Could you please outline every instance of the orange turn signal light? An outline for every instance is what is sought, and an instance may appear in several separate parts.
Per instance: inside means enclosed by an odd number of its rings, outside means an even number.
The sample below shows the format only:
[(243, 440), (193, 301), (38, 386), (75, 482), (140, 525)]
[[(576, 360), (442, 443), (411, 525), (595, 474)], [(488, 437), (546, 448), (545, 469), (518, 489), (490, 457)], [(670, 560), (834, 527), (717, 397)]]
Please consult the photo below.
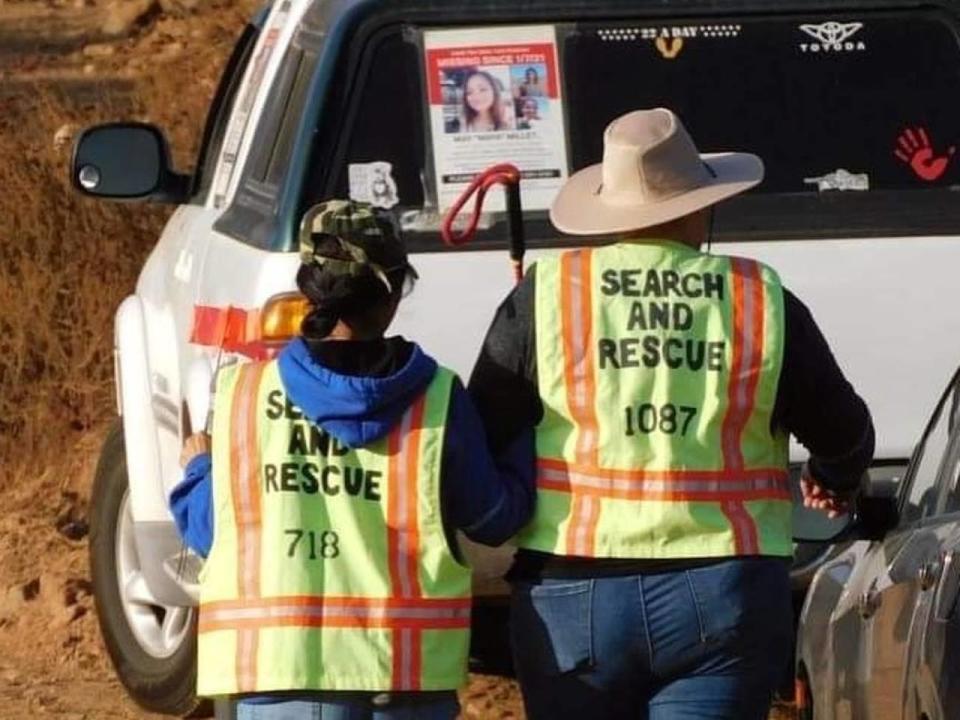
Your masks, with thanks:
[(309, 312), (310, 308), (309, 302), (305, 296), (299, 293), (292, 292), (276, 295), (267, 300), (261, 312), (261, 337), (264, 342), (277, 343), (290, 341), (300, 333), (300, 328), (303, 320)]

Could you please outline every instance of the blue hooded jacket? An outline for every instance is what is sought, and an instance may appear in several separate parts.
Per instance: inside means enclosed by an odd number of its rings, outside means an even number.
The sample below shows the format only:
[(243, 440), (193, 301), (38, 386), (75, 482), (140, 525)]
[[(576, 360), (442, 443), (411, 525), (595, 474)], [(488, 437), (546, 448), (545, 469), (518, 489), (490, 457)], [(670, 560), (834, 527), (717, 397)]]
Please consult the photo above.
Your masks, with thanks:
[[(532, 516), (535, 498), (531, 437), (517, 438), (515, 453), (505, 453), (497, 466), (489, 455), (484, 430), (478, 415), (459, 378), (454, 382), (445, 435), (441, 476), (442, 519), (451, 543), (454, 529), (461, 529), (471, 540), (488, 545), (500, 545), (514, 535)], [(315, 361), (302, 338), (291, 342), (278, 356), (280, 378), (289, 399), (307, 418), (348, 447), (362, 447), (386, 435), (433, 378), (438, 363), (415, 345), (403, 368), (386, 378), (339, 374)], [(187, 545), (203, 557), (208, 556), (213, 541), (212, 470), (211, 455), (205, 453), (192, 459), (185, 468), (184, 479), (171, 493), (170, 507), (180, 533)]]

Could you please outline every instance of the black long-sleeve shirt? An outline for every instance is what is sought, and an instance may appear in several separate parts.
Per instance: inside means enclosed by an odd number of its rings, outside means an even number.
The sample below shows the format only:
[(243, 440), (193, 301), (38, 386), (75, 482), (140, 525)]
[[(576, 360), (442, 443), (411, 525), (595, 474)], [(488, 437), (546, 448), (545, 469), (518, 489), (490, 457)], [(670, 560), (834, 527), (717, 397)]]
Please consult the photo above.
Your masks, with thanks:
[[(854, 489), (872, 459), (874, 448), (874, 428), (866, 405), (843, 375), (825, 339), (807, 307), (784, 288), (784, 352), (771, 430), (781, 429), (793, 435), (810, 452), (809, 469), (815, 478), (829, 489), (842, 492)], [(531, 267), (525, 278), (500, 305), (487, 335), (468, 387), (487, 431), (488, 441), (495, 457), (515, 451), (515, 439), (539, 423), (544, 413), (538, 390), (535, 331), (535, 295), (536, 267)], [(690, 561), (588, 560), (555, 556), (521, 549), (511, 577), (551, 576), (558, 577), (626, 573), (656, 567), (683, 565)]]

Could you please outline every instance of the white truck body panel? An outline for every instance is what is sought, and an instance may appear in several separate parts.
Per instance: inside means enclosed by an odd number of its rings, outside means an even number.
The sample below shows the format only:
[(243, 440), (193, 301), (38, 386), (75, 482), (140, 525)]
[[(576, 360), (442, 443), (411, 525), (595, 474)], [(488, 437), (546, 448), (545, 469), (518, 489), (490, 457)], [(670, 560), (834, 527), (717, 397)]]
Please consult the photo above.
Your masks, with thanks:
[(124, 421), (124, 436), (128, 472), (131, 487), (130, 496), (131, 507), (134, 517), (149, 521), (169, 517), (162, 494), (160, 450), (158, 444), (155, 412), (151, 399), (150, 366), (143, 307), (139, 298), (134, 295), (126, 298), (117, 310), (115, 330), (120, 408)]

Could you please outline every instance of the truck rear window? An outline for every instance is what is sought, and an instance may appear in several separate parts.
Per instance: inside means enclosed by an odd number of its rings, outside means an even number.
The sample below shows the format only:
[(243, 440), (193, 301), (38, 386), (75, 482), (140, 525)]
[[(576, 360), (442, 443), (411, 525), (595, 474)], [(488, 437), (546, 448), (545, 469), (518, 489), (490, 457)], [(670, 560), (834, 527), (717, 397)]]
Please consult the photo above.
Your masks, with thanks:
[[(960, 137), (960, 46), (954, 29), (946, 17), (930, 10), (905, 13), (686, 19), (674, 22), (633, 20), (555, 25), (568, 174), (601, 160), (603, 128), (616, 116), (634, 109), (664, 106), (678, 112), (702, 151), (744, 150), (761, 155), (767, 166), (767, 180), (750, 194), (726, 204), (718, 215), (719, 240), (920, 234), (958, 227), (960, 213), (950, 191), (960, 178), (955, 151)], [(414, 248), (437, 249), (437, 189), (435, 185), (435, 139), (431, 137), (423, 31), (404, 28), (377, 41), (345, 129), (335, 173), (319, 186), (341, 195), (356, 187), (357, 172), (381, 179), (389, 172), (398, 211), (420, 221), (407, 224)], [(526, 214), (531, 245), (552, 245), (558, 241), (542, 209)], [(497, 245), (505, 241), (503, 223), (496, 223), (479, 237), (482, 242)]]
[(952, 160), (939, 174), (932, 167), (919, 173), (910, 165), (915, 153), (927, 146), (937, 156), (949, 157), (960, 136), (960, 50), (955, 32), (936, 16), (859, 17), (721, 20), (660, 26), (636, 24), (583, 26), (566, 37), (564, 70), (568, 89), (569, 128), (574, 166), (584, 166), (601, 158), (603, 128), (613, 117), (636, 108), (666, 106), (679, 114), (702, 151), (743, 149), (761, 155), (768, 171), (759, 193), (818, 192), (818, 179), (842, 169), (862, 181), (849, 181), (850, 189), (907, 189), (955, 183), (960, 175)]

